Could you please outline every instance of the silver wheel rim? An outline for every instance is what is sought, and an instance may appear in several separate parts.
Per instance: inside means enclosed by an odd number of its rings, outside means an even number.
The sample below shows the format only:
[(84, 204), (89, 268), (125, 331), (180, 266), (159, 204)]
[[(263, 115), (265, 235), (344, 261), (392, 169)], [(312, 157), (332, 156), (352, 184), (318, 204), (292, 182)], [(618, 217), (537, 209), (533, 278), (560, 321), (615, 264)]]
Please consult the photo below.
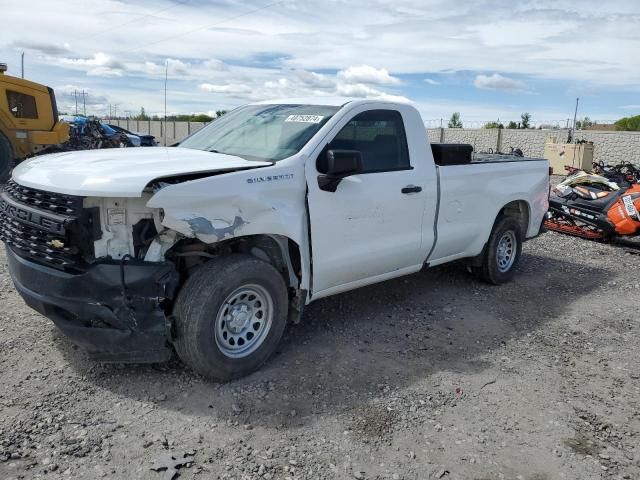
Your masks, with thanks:
[(499, 272), (504, 273), (511, 269), (514, 263), (516, 255), (517, 243), (516, 237), (514, 231), (506, 231), (498, 242), (496, 260)]
[(268, 291), (260, 285), (250, 284), (238, 288), (228, 295), (218, 312), (215, 324), (215, 340), (218, 347), (223, 354), (230, 358), (243, 358), (253, 353), (262, 345), (270, 330), (273, 318), (273, 301)]

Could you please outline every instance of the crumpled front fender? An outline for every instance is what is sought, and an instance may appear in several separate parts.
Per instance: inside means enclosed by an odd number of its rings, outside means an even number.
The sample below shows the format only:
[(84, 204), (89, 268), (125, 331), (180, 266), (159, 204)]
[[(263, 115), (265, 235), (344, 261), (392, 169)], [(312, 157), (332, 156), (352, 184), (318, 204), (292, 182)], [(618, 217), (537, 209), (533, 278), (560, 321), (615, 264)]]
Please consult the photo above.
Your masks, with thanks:
[(284, 161), (270, 167), (226, 173), (166, 186), (156, 192), (147, 204), (148, 207), (161, 209), (163, 213), (161, 220), (162, 225), (189, 238), (197, 238), (208, 245), (234, 238), (253, 235), (279, 235), (290, 239), (300, 246), (304, 271), (308, 263), (308, 246), (306, 202), (306, 185), (303, 162)]

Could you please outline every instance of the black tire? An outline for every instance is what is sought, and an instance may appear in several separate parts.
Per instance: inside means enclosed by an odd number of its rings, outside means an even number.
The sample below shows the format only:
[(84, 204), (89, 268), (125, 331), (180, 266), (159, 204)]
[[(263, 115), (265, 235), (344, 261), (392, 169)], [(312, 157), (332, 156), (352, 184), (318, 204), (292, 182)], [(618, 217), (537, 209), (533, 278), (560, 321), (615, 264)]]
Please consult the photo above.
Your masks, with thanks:
[[(277, 348), (287, 323), (288, 301), (287, 289), (280, 273), (270, 264), (249, 255), (231, 255), (208, 261), (189, 277), (179, 293), (174, 310), (176, 322), (176, 337), (174, 344), (178, 356), (195, 371), (207, 378), (218, 381), (226, 381), (247, 375), (262, 366)], [(234, 305), (224, 302), (243, 288), (259, 288), (261, 293), (270, 296), (272, 302), (266, 301), (272, 311), (270, 327), (260, 333), (261, 339), (254, 350), (239, 358), (231, 358), (223, 349), (240, 348), (242, 337), (231, 347), (232, 335), (223, 338), (225, 325), (229, 326), (226, 332), (231, 332), (232, 322), (218, 321), (218, 315), (233, 308), (254, 308), (241, 303), (246, 300), (240, 300)], [(246, 339), (252, 334), (253, 320), (238, 320), (248, 325), (245, 331)], [(241, 312), (240, 314), (253, 319), (254, 317)], [(252, 340), (246, 340), (248, 346)], [(246, 302), (251, 302), (248, 295)]]
[(7, 139), (0, 133), (0, 185), (6, 183), (10, 178), (12, 170), (14, 166), (14, 162), (13, 153), (11, 146)]
[[(520, 225), (517, 220), (512, 217), (501, 216), (496, 220), (485, 250), (481, 266), (474, 268), (474, 272), (483, 281), (496, 285), (502, 284), (511, 280), (515, 274), (515, 270), (520, 258), (522, 249), (523, 236)], [(499, 251), (500, 241), (506, 236), (512, 236), (512, 244), (511, 251), (512, 259), (507, 262), (504, 262), (505, 255), (499, 255)], [(503, 262), (501, 266), (499, 263), (499, 257)]]

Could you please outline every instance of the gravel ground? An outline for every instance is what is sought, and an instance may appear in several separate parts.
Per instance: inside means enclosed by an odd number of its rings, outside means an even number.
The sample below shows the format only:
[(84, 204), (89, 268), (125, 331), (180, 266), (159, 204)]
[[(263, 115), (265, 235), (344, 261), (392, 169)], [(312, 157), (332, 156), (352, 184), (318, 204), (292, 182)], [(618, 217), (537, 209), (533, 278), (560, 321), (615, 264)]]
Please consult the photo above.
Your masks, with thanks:
[(0, 329), (0, 478), (66, 478), (169, 479), (174, 466), (184, 479), (523, 479), (530, 480), (561, 479), (640, 478), (640, 317), (638, 313), (640, 257), (621, 248), (548, 233), (526, 244), (515, 282), (499, 287), (485, 285), (471, 278), (460, 264), (445, 266), (320, 301), (308, 307), (302, 324), (289, 328), (278, 354), (259, 373), (229, 384), (209, 384), (175, 361), (155, 366), (95, 364), (56, 331), (51, 323), (25, 306), (15, 292), (7, 272), (4, 250), (0, 247), (0, 300), (3, 307)]

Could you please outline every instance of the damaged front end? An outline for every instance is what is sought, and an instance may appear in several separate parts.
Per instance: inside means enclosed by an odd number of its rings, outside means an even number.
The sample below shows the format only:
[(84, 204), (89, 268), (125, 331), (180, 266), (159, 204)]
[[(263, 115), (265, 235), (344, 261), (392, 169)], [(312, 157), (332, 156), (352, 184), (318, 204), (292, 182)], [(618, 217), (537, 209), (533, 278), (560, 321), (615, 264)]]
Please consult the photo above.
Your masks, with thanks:
[(93, 359), (108, 362), (161, 362), (169, 359), (172, 353), (168, 332), (168, 312), (179, 282), (179, 275), (172, 263), (164, 261), (146, 261), (144, 257), (154, 240), (160, 249), (164, 248), (157, 230), (153, 210), (144, 207), (144, 199), (108, 199), (86, 198), (41, 191), (10, 182), (0, 196), (0, 239), (6, 243), (9, 270), (17, 290), (28, 305), (54, 322), (62, 332), (87, 350)]
[(17, 290), (30, 307), (52, 320), (61, 331), (79, 345), (86, 349), (92, 359), (105, 362), (122, 362), (141, 363), (166, 361), (171, 357), (172, 351), (167, 339), (169, 324), (163, 308), (163, 303), (172, 299), (177, 284), (178, 274), (170, 263), (157, 264), (137, 261), (103, 262), (92, 266), (82, 273), (70, 274), (32, 262), (21, 257), (10, 247), (7, 252), (10, 272)]
[[(178, 291), (185, 280), (210, 259), (233, 254), (251, 255), (273, 265), (283, 275), (289, 294), (289, 320), (299, 322), (302, 309), (308, 298), (309, 282), (304, 210), (294, 207), (305, 199), (305, 177), (286, 166), (271, 167), (265, 181), (257, 183), (255, 174), (247, 166), (234, 160), (239, 166), (222, 170), (169, 176), (136, 184), (140, 192), (126, 191), (114, 179), (102, 196), (99, 189), (68, 189), (85, 195), (62, 194), (26, 186), (22, 182), (31, 174), (27, 167), (8, 184), (0, 199), (0, 238), (6, 245), (10, 272), (17, 289), (28, 305), (50, 319), (76, 343), (84, 347), (94, 359), (107, 362), (162, 362), (172, 355), (173, 330), (172, 313)], [(100, 186), (105, 180), (101, 177), (83, 180)]]

